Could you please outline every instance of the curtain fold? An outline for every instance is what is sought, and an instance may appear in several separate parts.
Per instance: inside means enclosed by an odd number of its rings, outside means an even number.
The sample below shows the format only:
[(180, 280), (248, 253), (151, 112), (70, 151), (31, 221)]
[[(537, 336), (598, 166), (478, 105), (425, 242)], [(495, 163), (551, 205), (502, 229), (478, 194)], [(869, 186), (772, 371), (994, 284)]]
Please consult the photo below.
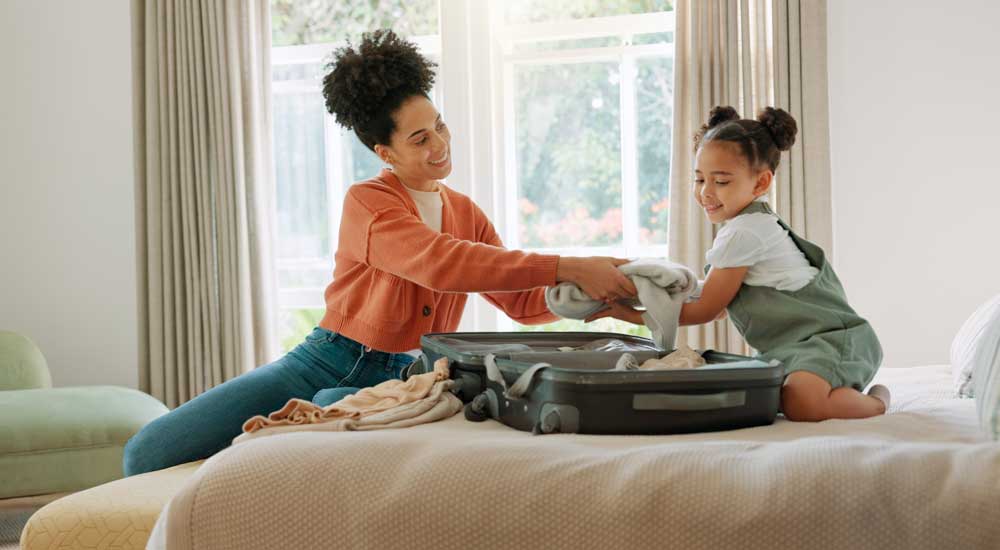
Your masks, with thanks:
[(274, 192), (271, 144), (269, 1), (133, 0), (137, 202), (140, 292), (140, 387), (173, 408), (212, 387), (273, 359), (277, 348), (273, 328), (275, 317), (271, 222)]
[(776, 211), (800, 235), (822, 247), (829, 258), (833, 257), (832, 216), (827, 55), (826, 0), (773, 0), (772, 13), (774, 52), (772, 57), (775, 68), (774, 89), (774, 103), (787, 110), (797, 121), (799, 130), (795, 144), (776, 173)]
[[(700, 270), (705, 262), (704, 257), (716, 233), (695, 202), (691, 186), (694, 168), (693, 138), (715, 105), (732, 105), (744, 118), (755, 118), (759, 109), (770, 104), (788, 110), (801, 128), (795, 145), (780, 165), (770, 197), (778, 212), (793, 228), (830, 251), (831, 229), (828, 120), (826, 88), (825, 2), (821, 0), (678, 0), (675, 5), (674, 116), (671, 154), (669, 244), (670, 259)], [(680, 329), (677, 343), (735, 353), (748, 353), (748, 348), (729, 320)]]

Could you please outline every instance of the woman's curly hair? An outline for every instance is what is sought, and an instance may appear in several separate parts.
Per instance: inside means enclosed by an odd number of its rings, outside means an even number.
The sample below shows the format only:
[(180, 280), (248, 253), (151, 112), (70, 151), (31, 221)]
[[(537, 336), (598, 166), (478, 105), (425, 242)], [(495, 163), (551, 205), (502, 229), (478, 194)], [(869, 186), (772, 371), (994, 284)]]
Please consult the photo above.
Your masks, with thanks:
[(759, 112), (757, 120), (741, 119), (736, 110), (729, 106), (716, 106), (711, 110), (708, 122), (704, 124), (694, 137), (694, 148), (695, 152), (706, 143), (713, 141), (724, 141), (738, 144), (742, 153), (752, 167), (756, 168), (765, 165), (772, 171), (776, 171), (780, 160), (780, 153), (791, 148), (794, 143), (797, 132), (797, 124), (793, 117), (783, 109), (770, 107), (766, 107)]
[(361, 43), (355, 48), (350, 44), (335, 51), (332, 61), (326, 66), (327, 72), (323, 79), (323, 94), (327, 111), (334, 115), (337, 122), (349, 130), (353, 129), (362, 143), (372, 150), (376, 144), (388, 144), (395, 127), (392, 115), (404, 101), (414, 96), (428, 97), (433, 85), (435, 64), (420, 54), (413, 43), (404, 40), (387, 28), (363, 34)]

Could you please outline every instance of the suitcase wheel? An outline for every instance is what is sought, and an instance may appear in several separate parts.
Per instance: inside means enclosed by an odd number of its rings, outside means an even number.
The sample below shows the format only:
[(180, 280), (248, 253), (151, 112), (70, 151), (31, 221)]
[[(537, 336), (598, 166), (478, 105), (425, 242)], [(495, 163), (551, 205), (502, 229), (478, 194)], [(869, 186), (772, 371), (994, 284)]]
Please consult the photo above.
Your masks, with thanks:
[(561, 424), (561, 418), (557, 410), (552, 410), (543, 418), (536, 422), (532, 430), (532, 435), (539, 435), (543, 434), (556, 433), (560, 432)]
[(480, 422), (485, 421), (488, 417), (488, 397), (484, 394), (479, 394), (463, 407), (464, 415), (467, 420), (474, 422)]
[(426, 360), (425, 356), (421, 354), (421, 355), (408, 365), (404, 367), (401, 371), (400, 379), (404, 381), (408, 380), (412, 375), (422, 374), (426, 372)]

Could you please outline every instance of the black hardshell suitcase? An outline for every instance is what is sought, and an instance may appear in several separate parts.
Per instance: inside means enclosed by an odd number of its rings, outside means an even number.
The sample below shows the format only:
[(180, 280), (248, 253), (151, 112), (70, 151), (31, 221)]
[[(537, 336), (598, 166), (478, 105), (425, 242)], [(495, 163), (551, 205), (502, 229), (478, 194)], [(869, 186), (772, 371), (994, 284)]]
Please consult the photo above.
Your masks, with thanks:
[(536, 433), (661, 434), (724, 430), (772, 423), (777, 413), (785, 367), (778, 361), (767, 363), (753, 358), (710, 351), (701, 352), (708, 364), (697, 369), (642, 371), (614, 371), (614, 366), (623, 353), (628, 352), (640, 362), (669, 354), (648, 339), (617, 333), (515, 332), (507, 333), (432, 333), (421, 337), (423, 355), (407, 373), (425, 372), (440, 357), (449, 357), (457, 395), (466, 403), (466, 417), (474, 421), (492, 417), (514, 428)]

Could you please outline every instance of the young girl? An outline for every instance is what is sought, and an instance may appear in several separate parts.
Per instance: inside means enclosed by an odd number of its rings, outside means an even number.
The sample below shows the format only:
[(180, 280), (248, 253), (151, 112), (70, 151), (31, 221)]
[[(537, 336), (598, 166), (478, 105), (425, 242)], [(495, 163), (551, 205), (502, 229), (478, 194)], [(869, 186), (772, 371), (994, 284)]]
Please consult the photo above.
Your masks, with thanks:
[[(741, 119), (732, 107), (716, 107), (695, 138), (696, 168), (693, 187), (696, 200), (712, 223), (724, 223), (707, 254), (707, 277), (700, 298), (682, 306), (680, 325), (702, 324), (724, 316), (726, 311), (747, 342), (765, 359), (778, 359), (785, 364), (786, 376), (781, 395), (783, 414), (792, 421), (818, 421), (833, 418), (865, 418), (885, 413), (889, 403), (889, 389), (877, 384), (866, 395), (860, 391), (870, 382), (881, 363), (882, 350), (872, 327), (849, 306), (842, 286), (820, 247), (797, 236), (770, 208), (765, 200), (782, 152), (793, 146), (797, 129), (796, 121), (784, 110), (768, 107), (761, 111), (757, 120)], [(615, 302), (611, 308), (590, 318), (610, 316), (641, 325), (641, 313)]]

